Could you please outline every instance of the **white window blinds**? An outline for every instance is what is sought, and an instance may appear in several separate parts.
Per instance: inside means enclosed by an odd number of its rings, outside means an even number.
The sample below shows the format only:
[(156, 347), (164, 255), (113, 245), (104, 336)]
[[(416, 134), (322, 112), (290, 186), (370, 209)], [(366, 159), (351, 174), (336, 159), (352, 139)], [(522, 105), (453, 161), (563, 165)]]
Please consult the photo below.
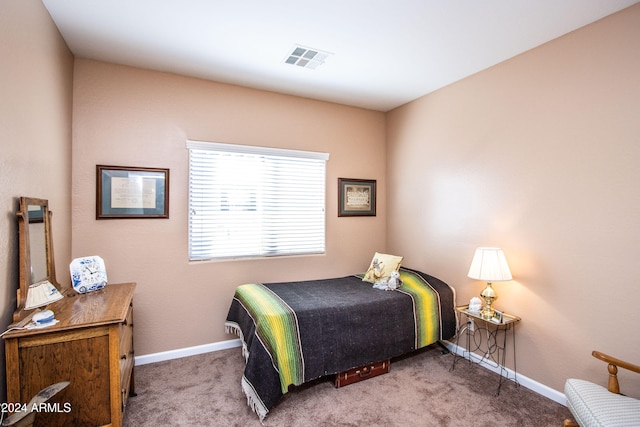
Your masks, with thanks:
[(193, 141), (187, 141), (189, 155), (189, 260), (323, 253), (325, 249), (325, 166), (328, 154), (322, 153)]

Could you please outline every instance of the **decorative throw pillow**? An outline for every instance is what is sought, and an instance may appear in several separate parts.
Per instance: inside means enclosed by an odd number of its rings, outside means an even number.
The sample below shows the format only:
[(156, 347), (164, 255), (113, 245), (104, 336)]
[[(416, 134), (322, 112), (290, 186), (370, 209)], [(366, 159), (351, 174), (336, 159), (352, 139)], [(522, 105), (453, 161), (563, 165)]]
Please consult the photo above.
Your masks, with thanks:
[(403, 257), (387, 254), (383, 254), (376, 252), (368, 269), (363, 278), (363, 281), (375, 283), (381, 280), (386, 280), (389, 278), (392, 271), (397, 271), (400, 267)]

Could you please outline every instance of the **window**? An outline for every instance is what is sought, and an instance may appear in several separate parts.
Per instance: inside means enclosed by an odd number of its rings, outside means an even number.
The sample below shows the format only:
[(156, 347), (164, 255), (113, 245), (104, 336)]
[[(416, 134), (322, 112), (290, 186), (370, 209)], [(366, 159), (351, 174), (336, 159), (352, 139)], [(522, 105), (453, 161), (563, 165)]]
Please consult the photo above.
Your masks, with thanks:
[(194, 260), (324, 253), (325, 247), (325, 166), (328, 154), (322, 153), (195, 141), (186, 141), (189, 152), (189, 259)]

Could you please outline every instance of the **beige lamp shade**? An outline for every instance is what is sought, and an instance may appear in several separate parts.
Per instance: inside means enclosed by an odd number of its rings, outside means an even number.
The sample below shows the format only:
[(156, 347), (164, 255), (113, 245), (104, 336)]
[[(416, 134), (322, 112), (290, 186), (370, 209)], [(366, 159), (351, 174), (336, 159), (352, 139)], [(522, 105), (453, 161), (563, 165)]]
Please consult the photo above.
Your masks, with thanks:
[(485, 304), (481, 312), (482, 318), (491, 319), (494, 315), (494, 310), (491, 304), (499, 297), (490, 284), (495, 281), (507, 281), (512, 279), (511, 273), (502, 249), (498, 248), (484, 247), (480, 247), (476, 251), (469, 270), (468, 277), (473, 279), (487, 281), (487, 286), (480, 294)]
[(490, 282), (501, 281), (507, 281), (512, 280), (512, 276), (503, 251), (500, 248), (486, 247), (477, 248), (468, 273), (469, 278)]
[(25, 309), (28, 310), (48, 305), (63, 298), (63, 296), (51, 282), (47, 281), (40, 281), (29, 286), (25, 305)]

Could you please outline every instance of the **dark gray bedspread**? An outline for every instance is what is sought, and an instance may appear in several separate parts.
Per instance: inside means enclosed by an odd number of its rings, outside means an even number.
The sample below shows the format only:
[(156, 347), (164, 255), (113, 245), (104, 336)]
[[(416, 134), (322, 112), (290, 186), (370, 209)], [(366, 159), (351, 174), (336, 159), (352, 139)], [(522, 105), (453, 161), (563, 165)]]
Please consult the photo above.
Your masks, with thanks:
[[(304, 382), (327, 375), (339, 373), (348, 369), (402, 355), (417, 349), (415, 301), (411, 296), (399, 291), (383, 291), (374, 289), (370, 283), (363, 282), (360, 275), (309, 281), (263, 284), (287, 304), (295, 313), (298, 325), (300, 345), (304, 360)], [(278, 370), (261, 339), (256, 334), (257, 313), (250, 313), (238, 298), (233, 298), (227, 318), (228, 331), (236, 333), (242, 338), (247, 362), (243, 378), (243, 388), (251, 404), (261, 418), (281, 399), (282, 395)], [(453, 289), (439, 279), (414, 270), (403, 268), (404, 271), (419, 276), (427, 286), (434, 290), (439, 301), (438, 330), (436, 341), (454, 336), (456, 325)]]

